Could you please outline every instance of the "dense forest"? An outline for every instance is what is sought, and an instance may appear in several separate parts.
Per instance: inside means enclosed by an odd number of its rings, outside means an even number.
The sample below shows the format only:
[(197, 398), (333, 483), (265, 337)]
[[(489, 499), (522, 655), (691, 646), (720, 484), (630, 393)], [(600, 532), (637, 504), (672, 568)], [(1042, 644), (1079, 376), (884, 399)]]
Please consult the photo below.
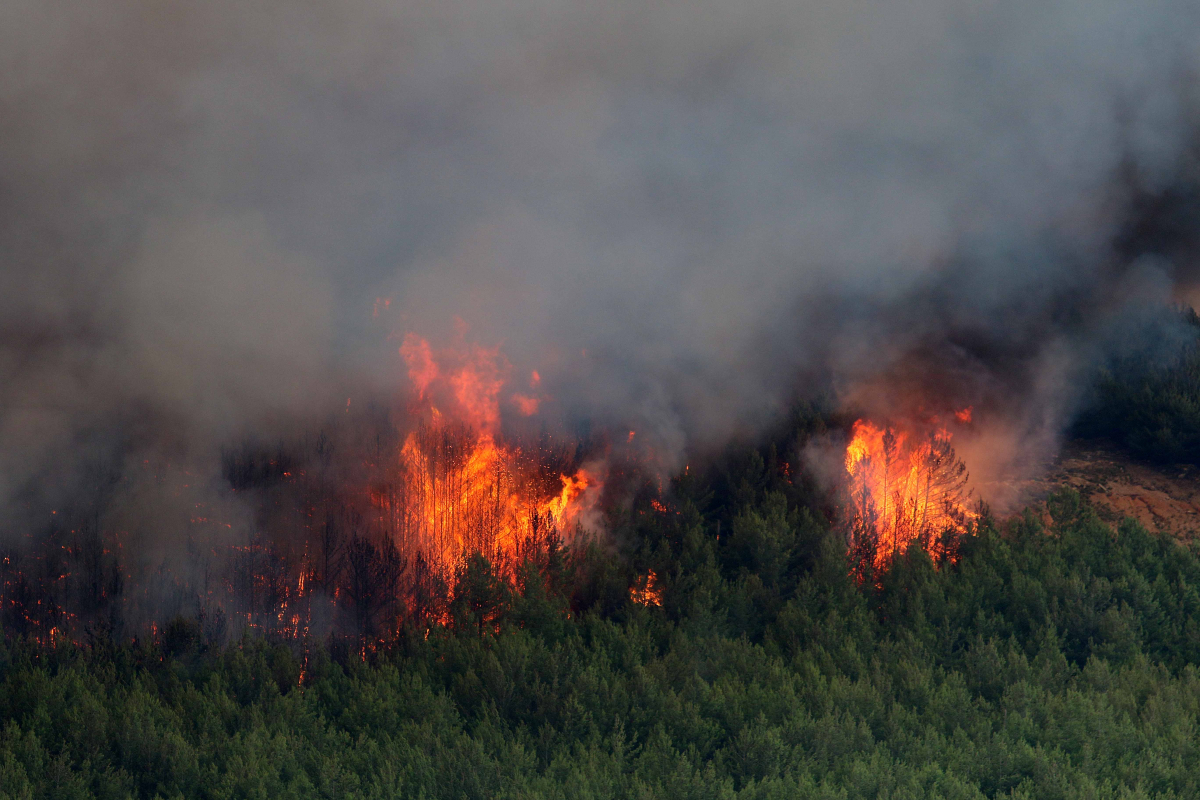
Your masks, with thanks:
[(1200, 0), (1101, 3), (490, 0), (163, 3), (146, 0), (0, 1), (0, 800), (924, 800), (1187, 800), (1200, 797), (1200, 191)]
[(1102, 366), (1094, 381), (1094, 388), (1074, 427), (1074, 434), (1083, 437), (1107, 440), (1121, 447), (1138, 459), (1161, 464), (1200, 463), (1200, 317), (1188, 306), (1173, 317), (1155, 317), (1129, 346)]
[[(250, 627), (235, 637), (201, 613), (185, 613), (134, 638), (99, 624), (80, 637), (34, 635), (10, 625), (0, 647), (0, 797), (9, 798), (506, 798), (1185, 798), (1200, 792), (1200, 547), (1149, 532), (1130, 519), (1111, 527), (1077, 493), (1064, 489), (1016, 517), (996, 519), (983, 504), (954, 538), (884, 558), (856, 553), (836, 503), (795, 458), (810, 438), (847, 421), (803, 405), (765, 446), (740, 445), (663, 487), (648, 481), (609, 516), (607, 533), (563, 542), (553, 529), (523, 563), (501, 569), (480, 552), (466, 558), (429, 608), (367, 635), (371, 617), (330, 636)], [(1197, 347), (1186, 337), (1176, 356), (1155, 362), (1135, 357), (1105, 366), (1075, 433), (1108, 439), (1149, 460), (1183, 461), (1195, 456), (1200, 404)], [(273, 477), (237, 473), (242, 489)], [(351, 591), (351, 609), (369, 607)]]
[(725, 459), (704, 478), (683, 476), (659, 500), (640, 496), (608, 543), (562, 549), (527, 567), (515, 588), (498, 579), (482, 556), (465, 564), (444, 624), (411, 625), (370, 653), (348, 641), (287, 643), (250, 635), (224, 646), (209, 641), (197, 620), (179, 617), (149, 639), (44, 645), (11, 637), (0, 659), (0, 796), (17, 798), (418, 797), (1074, 798), (1191, 797), (1200, 792), (1200, 552), (1126, 522), (1115, 532), (1071, 491), (1055, 494), (1041, 515), (1031, 512), (1002, 523), (985, 514), (961, 540), (954, 558), (936, 564), (917, 546), (862, 584), (850, 578), (844, 539), (826, 520), (813, 487), (789, 477), (773, 450), (748, 449)]

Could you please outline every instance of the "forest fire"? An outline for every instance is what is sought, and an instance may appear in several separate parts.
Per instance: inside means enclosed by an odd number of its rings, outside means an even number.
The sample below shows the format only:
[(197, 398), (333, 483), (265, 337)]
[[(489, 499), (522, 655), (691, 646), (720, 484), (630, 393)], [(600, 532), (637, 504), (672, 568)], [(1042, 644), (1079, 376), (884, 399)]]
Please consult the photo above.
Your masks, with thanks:
[(653, 570), (649, 570), (646, 575), (638, 578), (630, 589), (630, 599), (635, 603), (646, 606), (662, 606), (662, 590), (658, 583), (657, 575)]
[[(582, 460), (579, 443), (548, 436), (507, 436), (502, 421), (508, 416), (526, 426), (547, 400), (536, 372), (517, 390), (510, 389), (511, 366), (498, 349), (467, 345), (436, 351), (423, 339), (409, 335), (401, 347), (412, 395), (384, 413), (348, 405), (345, 422), (271, 447), (251, 441), (222, 453), (223, 489), (204, 491), (186, 469), (146, 461), (141, 470), (99, 483), (88, 505), (53, 515), (42, 546), (0, 552), (0, 619), (7, 629), (48, 646), (61, 637), (81, 642), (95, 635), (164, 637), (175, 614), (193, 615), (205, 640), (221, 641), (247, 629), (294, 641), (352, 635), (363, 653), (397, 634), (405, 625), (454, 624), (453, 604), (470, 606), (471, 578), (507, 591), (521, 589), (531, 574), (522, 568), (528, 561), (546, 569), (555, 550), (569, 543), (599, 503), (603, 469)], [(105, 514), (140, 481), (168, 487), (189, 506), (180, 541), (189, 563), (142, 559), (122, 518)], [(253, 514), (254, 523), (234, 523), (239, 513)]]
[[(450, 351), (438, 361), (427, 341), (410, 334), (401, 349), (415, 390), (415, 405), (409, 412), (421, 421), (406, 437), (398, 455), (395, 478), (386, 491), (373, 493), (373, 503), (389, 515), (397, 546), (405, 553), (419, 554), (452, 586), (456, 569), (474, 552), (487, 557), (499, 573), (511, 578), (517, 565), (551, 540), (569, 535), (597, 494), (598, 480), (582, 467), (569, 474), (556, 470), (539, 454), (505, 442), (500, 433), (501, 397), (508, 365), (498, 350), (475, 346), (464, 352)], [(540, 398), (514, 393), (510, 400), (523, 417), (535, 413)], [(535, 371), (529, 384), (535, 391), (541, 379)]]
[[(533, 372), (528, 394), (504, 395), (511, 367), (497, 348), (463, 346), (436, 352), (425, 339), (409, 334), (400, 349), (413, 392), (401, 416), (402, 424), (376, 433), (383, 448), (352, 468), (357, 477), (325, 486), (272, 460), (282, 479), (309, 499), (302, 555), (285, 540), (266, 540), (245, 549), (229, 593), (232, 598), (250, 597), (247, 623), (293, 639), (309, 637), (314, 613), (332, 620), (333, 628), (356, 632), (363, 653), (405, 624), (451, 623), (450, 606), (472, 587), (459, 585), (486, 561), (490, 578), (518, 589), (524, 562), (544, 563), (549, 553), (570, 539), (597, 498), (601, 484), (595, 473), (576, 465), (574, 452), (561, 452), (543, 442), (524, 447), (505, 439), (501, 424), (504, 405), (522, 417), (545, 398), (537, 394), (541, 378)], [(482, 632), (486, 621), (481, 615), (476, 622)]]
[[(865, 579), (868, 569), (878, 572), (886, 569), (894, 559), (915, 542), (937, 560), (953, 557), (952, 542), (977, 514), (969, 508), (968, 472), (951, 445), (952, 433), (936, 419), (906, 427), (878, 424), (861, 418), (854, 423), (844, 459), (849, 492), (848, 525), (851, 562), (857, 575)], [(968, 424), (972, 416), (970, 407), (953, 414), (959, 424)]]

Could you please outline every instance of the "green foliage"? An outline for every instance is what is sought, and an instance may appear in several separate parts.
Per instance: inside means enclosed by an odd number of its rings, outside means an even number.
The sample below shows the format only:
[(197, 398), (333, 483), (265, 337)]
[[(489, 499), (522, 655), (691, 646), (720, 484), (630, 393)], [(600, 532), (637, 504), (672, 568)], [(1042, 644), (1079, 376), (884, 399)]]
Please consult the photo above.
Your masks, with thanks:
[(1138, 457), (1152, 462), (1200, 464), (1200, 319), (1190, 308), (1182, 313), (1179, 323), (1151, 337), (1151, 342), (1129, 354), (1117, 359), (1099, 372), (1091, 404), (1084, 411), (1075, 425), (1077, 435), (1112, 439)]
[[(1185, 798), (1200, 794), (1200, 560), (1197, 553), (1127, 522), (1114, 533), (1071, 491), (1050, 498), (1048, 526), (1031, 513), (1002, 527), (986, 519), (962, 544), (957, 562), (936, 565), (919, 549), (910, 550), (875, 586), (860, 588), (849, 578), (844, 543), (813, 514), (766, 481), (707, 515), (682, 491), (666, 512), (634, 507), (618, 553), (595, 544), (549, 574), (529, 563), (513, 590), (503, 585), (482, 557), (464, 565), (448, 625), (411, 631), (364, 663), (357, 651), (335, 658), (317, 645), (300, 648), (248, 638), (222, 651), (207, 649), (194, 623), (176, 619), (155, 644), (43, 650), (18, 642), (0, 654), (0, 798), (212, 798), (403, 797), (426, 798)], [(662, 606), (631, 602), (630, 582), (648, 569), (658, 575)]]

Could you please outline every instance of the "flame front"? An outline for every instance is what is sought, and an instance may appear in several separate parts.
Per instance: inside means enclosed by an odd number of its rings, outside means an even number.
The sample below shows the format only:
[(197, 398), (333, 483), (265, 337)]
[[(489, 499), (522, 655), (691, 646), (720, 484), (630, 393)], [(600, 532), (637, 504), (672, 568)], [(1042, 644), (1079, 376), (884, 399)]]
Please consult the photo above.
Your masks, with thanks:
[[(237, 534), (207, 492), (197, 493), (188, 528), (187, 571), (157, 565), (152, 584), (140, 585), (136, 593), (122, 589), (137, 574), (123, 552), (135, 533), (101, 525), (100, 511), (64, 515), (52, 510), (45, 546), (25, 552), (13, 549), (0, 553), (0, 624), (47, 647), (127, 617), (150, 620), (142, 627), (155, 641), (169, 635), (153, 618), (157, 594), (194, 599), (200, 635), (217, 640), (248, 628), (303, 642), (327, 635), (356, 634), (361, 657), (409, 625), (448, 624), (473, 600), (455, 603), (495, 577), (515, 587), (535, 573), (521, 569), (529, 561), (549, 582), (555, 547), (568, 542), (598, 504), (603, 468), (581, 468), (578, 442), (557, 442), (545, 434), (530, 441), (505, 438), (502, 421), (514, 420), (529, 429), (528, 417), (552, 400), (534, 371), (520, 393), (506, 390), (511, 367), (498, 348), (461, 345), (439, 352), (418, 336), (408, 335), (399, 349), (408, 369), (412, 393), (397, 430), (390, 419), (372, 420), (375, 448), (347, 450), (344, 460), (334, 456), (336, 442), (321, 432), (296, 453), (247, 447), (222, 454), (222, 466), (232, 492), (244, 492), (245, 503), (258, 503), (264, 523)], [(146, 460), (144, 478), (160, 484), (169, 479), (177, 497), (196, 481), (186, 470)], [(483, 579), (472, 556), (478, 552), (489, 560), (494, 574)], [(479, 632), (495, 621), (477, 609)]]
[[(850, 490), (849, 529), (851, 559), (858, 571), (870, 564), (877, 572), (883, 569), (915, 542), (936, 558), (951, 556), (947, 541), (963, 531), (976, 514), (968, 508), (967, 471), (952, 449), (950, 431), (936, 425), (922, 435), (860, 419), (854, 423), (851, 440), (846, 448), (845, 465)], [(970, 417), (968, 410), (955, 415), (960, 422)]]
[[(569, 475), (552, 471), (534, 454), (503, 441), (499, 431), (501, 394), (506, 363), (497, 349), (475, 348), (446, 357), (455, 364), (449, 369), (436, 361), (427, 342), (410, 334), (403, 349), (420, 407), (413, 410), (425, 420), (407, 435), (399, 453), (396, 479), (385, 491), (373, 494), (374, 503), (390, 515), (398, 546), (405, 552), (419, 553), (450, 582), (456, 570), (471, 553), (483, 553), (501, 573), (511, 574), (514, 567), (555, 538), (569, 534), (596, 494), (597, 479), (582, 468)], [(517, 395), (515, 400), (519, 414), (529, 411), (528, 398)], [(449, 404), (445, 413), (434, 404), (439, 396)]]
[(469, 554), (480, 552), (501, 569), (510, 568), (549, 538), (569, 531), (581, 514), (580, 498), (596, 482), (582, 468), (573, 475), (560, 474), (561, 490), (548, 489), (539, 465), (519, 449), (498, 443), (491, 435), (436, 418), (408, 434), (400, 453), (394, 496), (376, 496), (376, 503), (392, 513), (400, 546), (410, 552), (418, 551), (448, 577)]

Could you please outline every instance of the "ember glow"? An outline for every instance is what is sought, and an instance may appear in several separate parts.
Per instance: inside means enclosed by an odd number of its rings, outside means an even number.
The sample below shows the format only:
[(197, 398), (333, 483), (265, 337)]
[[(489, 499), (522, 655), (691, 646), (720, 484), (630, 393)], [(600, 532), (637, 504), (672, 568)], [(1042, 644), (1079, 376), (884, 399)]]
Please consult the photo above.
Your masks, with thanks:
[[(976, 514), (969, 507), (968, 472), (951, 445), (952, 433), (936, 421), (908, 428), (877, 424), (863, 418), (854, 423), (844, 459), (850, 497), (848, 515), (851, 558), (857, 572), (870, 565), (876, 572), (884, 570), (914, 542), (936, 559), (952, 556), (948, 542), (962, 533)], [(960, 424), (970, 420), (970, 408), (954, 414)]]
[(630, 589), (630, 599), (636, 603), (647, 606), (662, 606), (662, 591), (658, 584), (657, 574), (651, 569), (645, 576), (640, 577)]

